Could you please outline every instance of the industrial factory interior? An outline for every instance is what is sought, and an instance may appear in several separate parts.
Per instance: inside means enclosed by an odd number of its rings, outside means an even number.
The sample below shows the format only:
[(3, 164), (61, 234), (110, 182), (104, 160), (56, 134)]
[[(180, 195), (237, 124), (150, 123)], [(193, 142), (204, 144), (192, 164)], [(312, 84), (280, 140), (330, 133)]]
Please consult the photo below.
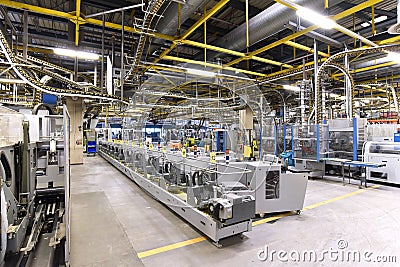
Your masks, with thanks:
[(0, 267), (37, 267), (230, 266), (400, 266), (400, 0), (0, 0)]

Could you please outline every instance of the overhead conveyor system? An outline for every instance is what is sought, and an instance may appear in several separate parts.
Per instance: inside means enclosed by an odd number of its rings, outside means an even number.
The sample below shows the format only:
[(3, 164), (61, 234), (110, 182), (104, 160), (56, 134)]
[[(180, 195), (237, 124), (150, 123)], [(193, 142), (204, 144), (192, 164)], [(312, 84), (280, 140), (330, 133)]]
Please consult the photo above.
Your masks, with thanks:
[[(36, 90), (60, 96), (82, 97), (86, 98), (99, 99), (111, 101), (116, 101), (120, 99), (115, 96), (104, 94), (99, 93), (92, 90), (86, 90), (94, 87), (89, 87), (81, 86), (74, 82), (62, 76), (57, 74), (50, 71), (43, 70), (39, 70), (52, 77), (66, 84), (71, 85), (71, 89), (54, 88), (43, 84), (39, 81), (28, 74), (26, 70), (22, 67), (21, 67), (20, 63), (24, 63), (23, 61), (17, 58), (10, 48), (6, 39), (2, 31), (0, 29), (0, 46), (4, 57), (11, 66), (16, 76), (27, 83), (30, 86)], [(34, 61), (33, 57), (29, 57), (30, 60)], [(39, 60), (36, 62), (40, 62)]]

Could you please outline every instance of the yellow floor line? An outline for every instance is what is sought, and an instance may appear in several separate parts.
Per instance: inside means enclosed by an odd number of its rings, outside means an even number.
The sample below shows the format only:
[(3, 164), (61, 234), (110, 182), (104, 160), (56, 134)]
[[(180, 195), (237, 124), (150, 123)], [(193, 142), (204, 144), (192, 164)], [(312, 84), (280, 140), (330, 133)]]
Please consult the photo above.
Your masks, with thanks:
[(284, 213), (274, 216), (263, 219), (258, 220), (253, 222), (252, 225), (253, 227), (258, 225), (266, 223), (277, 220), (290, 215), (294, 215), (293, 214), (292, 212), (287, 212), (285, 213)]
[[(149, 250), (137, 253), (139, 259), (155, 255), (161, 253), (176, 249), (187, 246), (207, 240), (206, 236), (199, 237), (180, 242)], [(382, 185), (375, 185), (369, 187), (365, 189), (360, 189), (356, 191), (337, 197), (307, 206), (302, 209), (302, 211), (306, 211), (340, 200), (362, 193), (369, 189), (374, 189), (379, 187)], [(293, 212), (288, 212), (281, 214), (252, 222), (252, 226), (255, 226), (273, 221), (292, 215), (293, 215)]]
[(327, 200), (311, 205), (307, 206), (302, 209), (302, 211), (306, 211), (323, 205), (347, 198), (351, 196), (357, 195), (362, 193), (369, 189), (374, 189), (379, 187), (382, 185), (375, 185), (364, 189), (360, 189), (356, 191), (343, 195), (338, 197)]
[(137, 254), (138, 258), (142, 258), (150, 256), (164, 252), (176, 249), (182, 247), (201, 242), (207, 240), (207, 238), (203, 236), (199, 237), (184, 241), (165, 246), (141, 252)]

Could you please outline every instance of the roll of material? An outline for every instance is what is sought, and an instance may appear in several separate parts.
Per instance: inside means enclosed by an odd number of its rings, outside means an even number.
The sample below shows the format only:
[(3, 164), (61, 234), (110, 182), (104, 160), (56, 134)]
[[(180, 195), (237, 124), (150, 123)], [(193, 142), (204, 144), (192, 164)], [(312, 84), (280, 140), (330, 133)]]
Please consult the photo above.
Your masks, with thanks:
[(64, 193), (65, 192), (63, 187), (54, 187), (56, 188), (51, 188), (37, 189), (36, 192), (37, 196), (48, 196), (63, 195)]

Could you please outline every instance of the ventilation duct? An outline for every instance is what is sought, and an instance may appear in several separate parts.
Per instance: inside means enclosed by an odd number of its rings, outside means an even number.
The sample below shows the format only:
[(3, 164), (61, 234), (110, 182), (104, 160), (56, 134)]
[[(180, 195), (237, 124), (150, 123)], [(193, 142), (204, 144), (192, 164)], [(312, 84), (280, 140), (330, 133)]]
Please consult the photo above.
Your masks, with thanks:
[[(252, 45), (261, 40), (283, 29), (285, 24), (292, 20), (296, 20), (296, 11), (276, 2), (275, 4), (270, 7), (249, 20), (249, 43)], [(224, 47), (232, 50), (239, 51), (246, 49), (246, 23), (243, 23), (220, 39), (215, 46)], [(324, 10), (324, 1), (318, 0), (295, 0), (296, 4), (316, 10)], [(343, 1), (344, 0), (330, 0), (329, 2), (330, 6), (334, 6)], [(210, 52), (208, 57), (213, 58), (220, 56), (222, 53)]]
[[(177, 16), (178, 8), (178, 3), (172, 2), (166, 11), (163, 15), (164, 17), (160, 21), (157, 26), (157, 32), (168, 35), (175, 35), (178, 25), (178, 14)], [(181, 4), (180, 19), (182, 25), (196, 10), (205, 0), (187, 0), (185, 4)]]

